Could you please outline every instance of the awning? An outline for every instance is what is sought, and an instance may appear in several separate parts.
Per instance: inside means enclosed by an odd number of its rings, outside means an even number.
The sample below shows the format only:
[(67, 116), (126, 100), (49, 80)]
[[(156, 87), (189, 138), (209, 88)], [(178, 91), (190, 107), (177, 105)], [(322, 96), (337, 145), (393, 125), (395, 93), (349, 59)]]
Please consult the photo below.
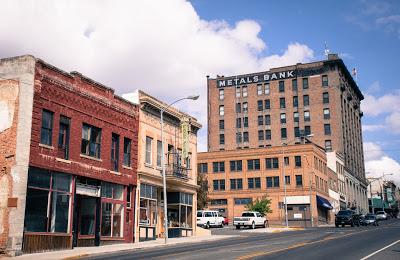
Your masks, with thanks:
[(316, 195), (317, 201), (317, 206), (323, 207), (329, 209), (329, 210), (333, 209), (333, 208), (329, 201), (326, 199), (320, 196)]

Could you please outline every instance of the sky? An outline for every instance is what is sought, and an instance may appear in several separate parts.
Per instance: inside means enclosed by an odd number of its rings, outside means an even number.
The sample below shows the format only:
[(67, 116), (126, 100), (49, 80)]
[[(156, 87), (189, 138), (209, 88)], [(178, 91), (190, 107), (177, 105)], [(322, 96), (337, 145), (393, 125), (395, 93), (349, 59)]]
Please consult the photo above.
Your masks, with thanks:
[(138, 88), (168, 102), (192, 94), (200, 94), (199, 101), (186, 101), (179, 104), (179, 108), (196, 116), (203, 125), (203, 129), (199, 132), (199, 151), (205, 151), (207, 122), (206, 113), (206, 76), (243, 74), (267, 70), (274, 67), (325, 59), (324, 53), (325, 43), (331, 53), (338, 53), (349, 69), (356, 68), (358, 73), (357, 82), (365, 97), (361, 107), (364, 113), (362, 120), (366, 170), (369, 176), (393, 175), (385, 177), (400, 182), (400, 77), (397, 77), (400, 54), (400, 1), (279, 1), (165, 0), (89, 0), (85, 1), (49, 0), (0, 0), (2, 8), (0, 19), (0, 57), (6, 57), (31, 54), (67, 71), (77, 71), (115, 89), (118, 95), (128, 94)]

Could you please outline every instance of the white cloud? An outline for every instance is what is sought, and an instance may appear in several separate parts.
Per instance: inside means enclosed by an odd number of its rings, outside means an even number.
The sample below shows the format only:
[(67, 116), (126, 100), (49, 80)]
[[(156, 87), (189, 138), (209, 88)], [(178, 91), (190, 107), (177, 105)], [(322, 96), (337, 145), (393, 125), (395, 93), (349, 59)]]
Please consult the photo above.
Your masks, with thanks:
[(290, 43), (282, 54), (265, 56), (267, 44), (259, 37), (261, 27), (257, 22), (250, 20), (239, 21), (233, 26), (224, 21), (208, 21), (201, 19), (189, 1), (180, 0), (160, 1), (110, 1), (100, 1), (90, 0), (86, 1), (18, 0), (2, 1), (2, 14), (0, 18), (0, 56), (5, 57), (29, 53), (41, 58), (54, 65), (68, 71), (76, 70), (115, 89), (119, 94), (131, 92), (138, 88), (167, 101), (190, 94), (196, 93), (202, 95), (198, 101), (181, 103), (183, 110), (194, 114), (204, 126), (200, 133), (200, 147), (204, 151), (206, 139), (206, 75), (246, 73), (264, 70), (272, 66), (280, 66), (309, 61), (314, 58), (312, 50), (307, 46), (296, 42)]
[(400, 99), (400, 94), (396, 93), (394, 94), (387, 94), (377, 98), (375, 96), (368, 94), (365, 95), (365, 99), (361, 102), (362, 110), (366, 116), (377, 116), (381, 114), (387, 113), (391, 113), (396, 111), (400, 111), (399, 101)]
[(380, 177), (384, 174), (393, 174), (385, 176), (385, 180), (394, 181), (396, 185), (400, 185), (400, 165), (397, 161), (390, 157), (385, 154), (380, 146), (374, 143), (368, 142), (364, 143), (364, 147), (365, 169), (368, 177), (373, 177), (375, 178)]
[(395, 112), (386, 117), (385, 121), (388, 126), (393, 133), (395, 133), (399, 134), (400, 132), (400, 112)]
[(385, 129), (385, 125), (381, 124), (363, 124), (362, 126), (362, 130), (365, 132), (373, 132), (378, 131), (384, 129)]
[(367, 90), (367, 93), (370, 94), (374, 93), (379, 92), (382, 88), (379, 81), (374, 81)]

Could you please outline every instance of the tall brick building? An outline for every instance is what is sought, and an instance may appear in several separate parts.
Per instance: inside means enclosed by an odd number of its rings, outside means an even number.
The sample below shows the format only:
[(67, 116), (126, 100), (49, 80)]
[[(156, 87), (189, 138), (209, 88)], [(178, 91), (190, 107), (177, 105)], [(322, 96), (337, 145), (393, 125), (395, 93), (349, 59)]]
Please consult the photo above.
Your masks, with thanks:
[(0, 60), (0, 103), (2, 119), (0, 126), (0, 249), (11, 254), (22, 252), (34, 252), (81, 246), (91, 246), (119, 242), (133, 242), (134, 228), (135, 199), (137, 174), (139, 107), (116, 95), (113, 90), (76, 72), (65, 72), (37, 58), (28, 55)]
[(343, 157), (346, 174), (346, 189), (348, 194), (354, 194), (347, 201), (347, 207), (360, 210), (367, 210), (366, 190), (367, 184), (365, 177), (361, 124), (362, 111), (360, 109), (360, 101), (364, 98), (356, 83), (343, 62), (336, 54), (330, 54), (327, 60), (270, 69), (269, 71), (235, 76), (211, 78), (207, 78), (208, 96), (208, 152), (280, 146), (284, 144), (290, 145), (299, 144), (303, 135), (312, 135), (312, 142), (322, 147), (328, 152), (334, 151)]

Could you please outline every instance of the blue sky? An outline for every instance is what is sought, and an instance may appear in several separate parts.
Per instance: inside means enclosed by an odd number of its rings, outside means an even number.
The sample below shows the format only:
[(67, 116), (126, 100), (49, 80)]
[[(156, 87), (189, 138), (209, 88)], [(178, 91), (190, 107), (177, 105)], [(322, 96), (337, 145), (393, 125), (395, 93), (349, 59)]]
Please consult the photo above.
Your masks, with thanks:
[(358, 84), (366, 97), (362, 104), (366, 169), (374, 175), (394, 172), (400, 185), (400, 80), (397, 69), (400, 58), (400, 1), (376, 1), (366, 0), (344, 1), (280, 1), (164, 0), (85, 0), (3, 0), (0, 21), (0, 57), (6, 57), (31, 54), (67, 71), (77, 71), (114, 89), (120, 95), (129, 93), (138, 88), (168, 102), (193, 93), (201, 94), (197, 102), (181, 102), (177, 107), (197, 117), (204, 127), (199, 131), (198, 146), (200, 151), (206, 150), (207, 117), (206, 112), (206, 75), (231, 75), (267, 70), (274, 67), (323, 59), (324, 41), (332, 52), (338, 53), (344, 60), (349, 69), (356, 67), (358, 71)]

